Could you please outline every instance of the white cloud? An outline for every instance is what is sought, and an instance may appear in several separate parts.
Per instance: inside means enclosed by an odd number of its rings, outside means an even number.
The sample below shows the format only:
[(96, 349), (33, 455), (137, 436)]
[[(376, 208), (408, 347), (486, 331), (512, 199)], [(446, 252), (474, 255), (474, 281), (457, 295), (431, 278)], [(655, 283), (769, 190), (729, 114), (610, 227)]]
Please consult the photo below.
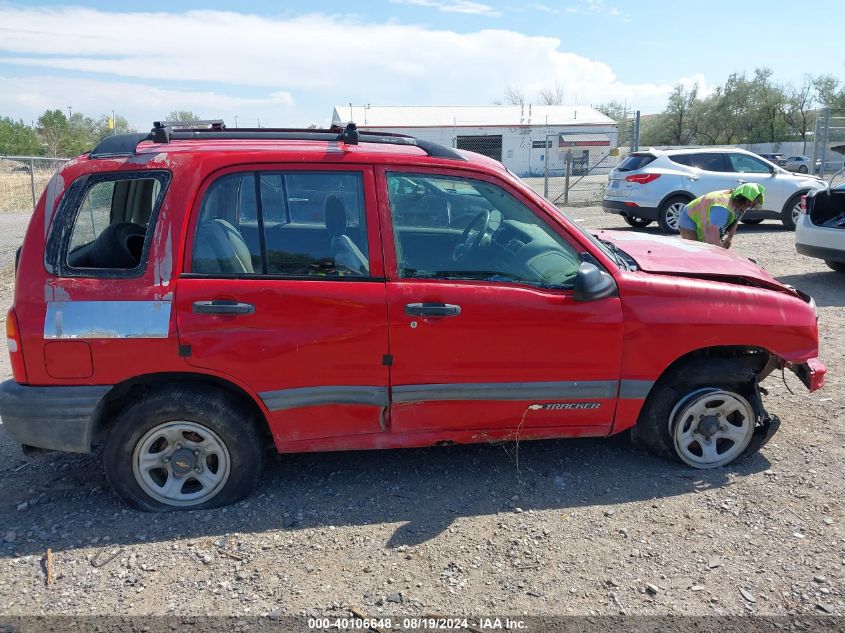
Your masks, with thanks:
[(450, 0), (443, 2), (432, 0), (390, 0), (391, 3), (433, 8), (443, 12), (457, 13), (477, 15), (483, 15), (491, 17), (498, 17), (502, 14), (491, 7), (491, 6), (467, 0)]
[[(93, 114), (112, 110), (139, 112), (140, 125), (174, 108), (193, 109), (206, 117), (249, 112), (280, 125), (324, 121), (335, 103), (412, 104), (485, 104), (501, 97), (506, 87), (522, 88), (530, 100), (543, 88), (559, 84), (573, 103), (587, 104), (618, 100), (648, 112), (662, 109), (674, 81), (634, 84), (622, 83), (607, 64), (562, 50), (560, 38), (527, 35), (504, 29), (487, 29), (466, 33), (393, 23), (373, 23), (349, 16), (316, 14), (272, 17), (216, 11), (194, 11), (178, 13), (117, 13), (77, 7), (23, 8), (0, 4), (0, 73), (8, 76), (0, 96), (0, 112), (29, 119), (45, 109), (73, 105), (75, 110)], [(468, 6), (472, 3), (413, 0), (440, 5)], [(22, 68), (40, 77), (17, 79)], [(76, 78), (69, 78), (60, 71), (74, 72)], [(2, 69), (14, 63), (15, 73)]]

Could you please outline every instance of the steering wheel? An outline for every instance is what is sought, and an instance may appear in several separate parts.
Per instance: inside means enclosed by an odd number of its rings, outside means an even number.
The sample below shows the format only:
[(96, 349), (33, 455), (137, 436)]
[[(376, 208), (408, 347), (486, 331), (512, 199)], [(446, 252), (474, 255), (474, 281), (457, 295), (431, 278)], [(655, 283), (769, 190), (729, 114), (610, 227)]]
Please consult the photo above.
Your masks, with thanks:
[[(453, 251), (453, 261), (457, 262), (464, 259), (479, 247), (488, 229), (490, 221), (491, 215), (488, 210), (483, 210), (476, 215), (465, 228), (460, 238)], [(478, 224), (478, 230), (477, 235), (473, 233), (473, 229)]]

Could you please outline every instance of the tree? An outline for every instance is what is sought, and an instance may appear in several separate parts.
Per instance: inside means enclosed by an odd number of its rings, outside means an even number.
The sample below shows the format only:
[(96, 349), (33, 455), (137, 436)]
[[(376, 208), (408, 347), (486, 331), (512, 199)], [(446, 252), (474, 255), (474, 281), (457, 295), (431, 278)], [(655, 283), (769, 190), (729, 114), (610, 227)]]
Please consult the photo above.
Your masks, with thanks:
[(37, 132), (41, 142), (44, 146), (48, 156), (53, 157), (58, 157), (59, 148), (62, 138), (67, 134), (68, 128), (68, 121), (61, 109), (47, 110), (38, 118)]
[(596, 105), (595, 109), (617, 122), (618, 138), (617, 145), (629, 145), (633, 146), (633, 119), (629, 117), (625, 104), (616, 101), (612, 101), (607, 103)]
[(114, 128), (109, 128), (109, 122), (112, 116), (107, 114), (102, 114), (95, 124), (94, 134), (98, 142), (109, 135), (135, 132), (136, 130), (130, 126), (127, 120), (120, 115), (114, 115)]
[(553, 87), (547, 88), (543, 88), (540, 92), (541, 105), (562, 105), (564, 97), (563, 88), (556, 82)]
[(40, 154), (40, 145), (36, 131), (26, 124), (21, 120), (15, 121), (7, 117), (0, 117), (0, 154), (24, 156), (31, 156)]
[(789, 87), (783, 114), (785, 122), (789, 125), (793, 132), (799, 135), (805, 144), (812, 119), (812, 111), (815, 105), (813, 86), (813, 78), (809, 75), (805, 75), (803, 82), (800, 87)]
[(697, 96), (697, 89), (695, 85), (687, 91), (681, 84), (677, 84), (669, 98), (669, 102), (665, 111), (669, 128), (670, 144), (685, 145), (691, 143), (692, 129), (691, 124), (692, 112)]
[(517, 88), (509, 87), (505, 89), (503, 98), (494, 100), (494, 105), (524, 105), (525, 101), (525, 95), (523, 90)]
[(90, 150), (95, 146), (98, 139), (96, 132), (96, 122), (92, 119), (79, 112), (75, 112), (67, 121), (67, 127), (62, 137), (59, 142), (58, 151), (63, 156), (75, 156)]
[(202, 118), (191, 111), (177, 110), (169, 113), (166, 120), (174, 122), (186, 122), (202, 120)]

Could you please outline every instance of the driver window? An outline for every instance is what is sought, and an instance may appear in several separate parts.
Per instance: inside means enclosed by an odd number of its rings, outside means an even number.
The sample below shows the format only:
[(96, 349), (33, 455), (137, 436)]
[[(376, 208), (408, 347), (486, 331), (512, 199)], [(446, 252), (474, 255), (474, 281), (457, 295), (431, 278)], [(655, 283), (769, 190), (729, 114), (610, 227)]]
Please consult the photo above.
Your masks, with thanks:
[(770, 173), (770, 169), (767, 164), (753, 157), (742, 154), (731, 153), (729, 156), (733, 167), (733, 171), (741, 173), (757, 173), (766, 174)]
[(580, 264), (579, 253), (528, 207), (499, 187), (481, 180), (428, 174), (387, 173), (387, 182), (397, 256), (398, 273), (401, 278), (490, 281), (518, 283), (548, 287), (571, 287)]

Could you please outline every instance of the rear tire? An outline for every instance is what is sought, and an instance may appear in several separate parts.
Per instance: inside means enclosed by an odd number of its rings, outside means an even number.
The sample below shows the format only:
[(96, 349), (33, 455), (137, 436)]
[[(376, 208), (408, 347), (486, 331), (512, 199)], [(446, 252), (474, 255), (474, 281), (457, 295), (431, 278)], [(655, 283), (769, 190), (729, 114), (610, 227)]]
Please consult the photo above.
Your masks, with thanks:
[(659, 208), (657, 221), (660, 228), (663, 232), (671, 234), (679, 234), (678, 223), (679, 217), (682, 207), (690, 201), (690, 198), (682, 196), (672, 196), (663, 202)]
[(649, 395), (637, 422), (631, 431), (632, 442), (663, 458), (684, 462), (695, 468), (705, 469), (723, 466), (754, 449), (755, 444), (751, 442), (758, 418), (764, 415), (759, 397), (754, 391), (755, 369), (741, 359), (709, 359), (690, 362), (656, 384)]
[(652, 220), (641, 218), (629, 216), (623, 216), (626, 223), (635, 228), (644, 228), (651, 224)]
[(104, 464), (107, 479), (116, 492), (131, 506), (146, 511), (194, 510), (223, 506), (241, 500), (253, 491), (261, 478), (266, 454), (255, 414), (230, 394), (205, 385), (184, 383), (168, 386), (148, 393), (131, 403), (119, 413), (107, 436), (104, 452)]
[(845, 273), (845, 262), (841, 262), (829, 260), (825, 260), (825, 264), (831, 269), (837, 272)]
[(808, 169), (807, 166), (804, 165), (800, 165), (798, 169), (799, 173), (803, 174), (807, 174), (808, 173)]
[(797, 223), (800, 217), (801, 211), (800, 207), (801, 197), (807, 193), (805, 192), (798, 192), (788, 199), (781, 213), (781, 221), (785, 228), (794, 231)]

